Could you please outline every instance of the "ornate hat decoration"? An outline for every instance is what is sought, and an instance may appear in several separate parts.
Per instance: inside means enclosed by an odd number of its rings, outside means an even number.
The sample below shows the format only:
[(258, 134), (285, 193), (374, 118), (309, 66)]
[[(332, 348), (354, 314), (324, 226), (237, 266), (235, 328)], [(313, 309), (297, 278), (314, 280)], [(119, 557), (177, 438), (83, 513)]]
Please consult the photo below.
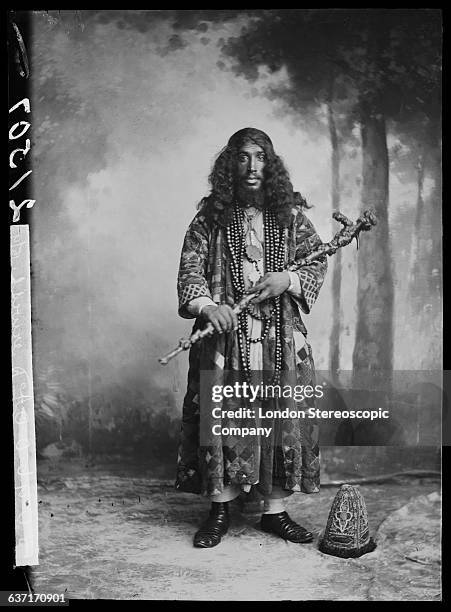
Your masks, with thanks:
[(324, 553), (344, 558), (355, 558), (372, 551), (376, 548), (376, 544), (370, 536), (367, 511), (363, 497), (358, 488), (348, 484), (344, 484), (340, 488), (333, 501), (324, 533), (319, 541), (319, 550)]

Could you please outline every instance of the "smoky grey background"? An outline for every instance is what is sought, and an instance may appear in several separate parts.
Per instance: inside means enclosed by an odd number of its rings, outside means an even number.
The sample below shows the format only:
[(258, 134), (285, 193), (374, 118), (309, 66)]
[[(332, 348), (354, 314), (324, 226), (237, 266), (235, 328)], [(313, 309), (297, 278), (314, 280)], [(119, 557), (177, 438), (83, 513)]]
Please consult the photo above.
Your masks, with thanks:
[[(211, 24), (204, 37), (194, 30), (174, 31), (172, 12), (155, 11), (144, 25), (122, 27), (119, 12), (108, 12), (104, 20), (89, 12), (33, 11), (32, 22), (33, 197), (37, 199), (32, 215), (32, 274), (34, 359), (40, 447), (56, 440), (69, 440), (75, 451), (132, 451), (153, 439), (156, 457), (163, 446), (175, 447), (187, 373), (187, 353), (161, 367), (156, 359), (176, 346), (179, 338), (190, 333), (192, 324), (177, 315), (176, 279), (183, 236), (201, 198), (208, 193), (208, 177), (213, 161), (232, 133), (248, 125), (267, 131), (290, 172), (293, 184), (313, 206), (307, 213), (324, 242), (339, 228), (331, 219), (331, 149), (326, 129), (307, 130), (276, 101), (264, 95), (265, 86), (289, 80), (284, 68), (273, 74), (263, 72), (257, 85), (235, 75), (217, 44), (220, 39), (238, 34), (247, 17)], [(395, 303), (394, 369), (417, 370), (440, 367), (439, 330), (419, 329), (406, 315), (407, 285), (417, 192), (415, 181), (404, 181), (391, 171), (389, 218), (394, 265)], [(357, 253), (352, 245), (343, 250), (341, 369), (351, 370), (356, 317)], [(331, 270), (311, 314), (305, 317), (317, 368), (327, 370), (331, 316)], [(359, 147), (346, 146), (342, 164), (342, 212), (353, 219), (360, 213), (361, 161)], [(433, 188), (432, 181), (425, 176), (424, 197)], [(327, 124), (326, 110), (318, 110), (319, 121)], [(396, 137), (389, 134), (389, 147), (397, 146)]]

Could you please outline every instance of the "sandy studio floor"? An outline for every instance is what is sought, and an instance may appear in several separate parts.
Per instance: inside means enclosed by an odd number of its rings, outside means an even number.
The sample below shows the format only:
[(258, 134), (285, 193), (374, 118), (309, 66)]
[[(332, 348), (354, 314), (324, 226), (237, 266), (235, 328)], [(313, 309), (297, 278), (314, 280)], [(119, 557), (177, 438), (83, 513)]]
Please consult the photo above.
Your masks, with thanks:
[[(192, 536), (208, 508), (208, 501), (197, 496), (175, 492), (170, 481), (151, 479), (147, 473), (124, 467), (68, 470), (61, 466), (46, 465), (39, 479), (40, 565), (33, 569), (33, 587), (38, 592), (66, 592), (67, 597), (78, 599), (292, 600), (435, 600), (441, 599), (440, 530), (440, 482), (433, 479), (403, 479), (379, 485), (360, 486), (368, 509), (371, 533), (379, 542), (376, 551), (356, 559), (347, 560), (322, 554), (317, 549), (317, 538), (310, 544), (292, 544), (258, 530), (259, 514), (241, 513), (238, 507), (233, 508), (233, 526), (218, 547), (211, 549), (193, 549)], [(292, 495), (288, 508), (291, 516), (318, 534), (323, 530), (337, 487), (323, 487), (319, 495)]]

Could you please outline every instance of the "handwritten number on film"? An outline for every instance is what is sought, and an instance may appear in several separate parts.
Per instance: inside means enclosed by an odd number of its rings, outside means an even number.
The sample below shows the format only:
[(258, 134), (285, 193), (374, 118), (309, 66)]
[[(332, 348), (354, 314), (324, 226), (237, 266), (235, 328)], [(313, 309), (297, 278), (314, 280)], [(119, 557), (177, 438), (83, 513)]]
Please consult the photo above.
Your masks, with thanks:
[[(24, 142), (24, 146), (19, 146), (10, 153), (9, 160), (9, 165), (10, 169), (15, 169), (19, 167), (16, 161), (16, 156), (20, 154), (19, 161), (19, 165), (25, 158), (31, 149), (31, 141), (27, 137)], [(31, 124), (25, 120), (19, 120), (9, 129), (9, 141), (14, 141), (23, 138), (27, 133)], [(36, 200), (30, 199), (25, 199), (17, 206), (13, 198), (9, 203), (10, 208), (14, 211), (13, 218), (13, 222), (18, 222), (20, 219), (20, 211), (24, 205), (29, 209), (35, 204)], [(9, 109), (9, 113), (16, 111), (22, 106), (25, 113), (30, 113), (30, 102), (28, 98), (24, 98)], [(21, 177), (9, 188), (9, 192), (15, 190), (32, 172), (32, 170), (23, 173)]]

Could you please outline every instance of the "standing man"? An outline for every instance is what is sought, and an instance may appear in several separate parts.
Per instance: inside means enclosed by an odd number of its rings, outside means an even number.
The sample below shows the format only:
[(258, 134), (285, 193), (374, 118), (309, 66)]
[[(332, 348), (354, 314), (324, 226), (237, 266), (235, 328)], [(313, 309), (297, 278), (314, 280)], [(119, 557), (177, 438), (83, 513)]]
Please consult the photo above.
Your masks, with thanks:
[[(285, 509), (285, 499), (294, 492), (314, 493), (319, 491), (320, 470), (317, 426), (301, 418), (258, 419), (257, 413), (282, 409), (298, 410), (315, 406), (312, 396), (295, 401), (292, 397), (259, 398), (258, 406), (247, 403), (255, 412), (255, 417), (240, 420), (225, 413), (230, 408), (242, 407), (243, 400), (223, 398), (220, 418), (213, 409), (219, 405), (208, 401), (201, 392), (201, 373), (208, 372), (216, 383), (224, 384), (230, 372), (250, 381), (270, 373), (270, 384), (277, 385), (285, 375), (291, 375), (298, 385), (314, 387), (314, 365), (301, 313), (309, 313), (319, 293), (327, 267), (326, 257), (292, 272), (286, 269), (318, 247), (321, 241), (304, 212), (307, 203), (293, 188), (287, 171), (266, 133), (253, 128), (245, 128), (234, 134), (217, 158), (210, 176), (211, 193), (200, 202), (198, 213), (188, 228), (182, 250), (178, 279), (179, 315), (185, 318), (197, 318), (193, 330), (211, 323), (217, 333), (190, 348), (188, 387), (184, 400), (176, 486), (178, 490), (206, 495), (211, 501), (210, 514), (194, 536), (194, 546), (207, 548), (218, 545), (229, 526), (229, 502), (255, 485), (265, 500), (261, 528), (292, 542), (303, 543), (313, 540), (312, 534), (290, 518)], [(270, 435), (240, 436), (229, 432), (242, 425), (261, 425), (270, 428)], [(237, 316), (232, 307), (248, 292), (256, 296), (246, 310)]]

